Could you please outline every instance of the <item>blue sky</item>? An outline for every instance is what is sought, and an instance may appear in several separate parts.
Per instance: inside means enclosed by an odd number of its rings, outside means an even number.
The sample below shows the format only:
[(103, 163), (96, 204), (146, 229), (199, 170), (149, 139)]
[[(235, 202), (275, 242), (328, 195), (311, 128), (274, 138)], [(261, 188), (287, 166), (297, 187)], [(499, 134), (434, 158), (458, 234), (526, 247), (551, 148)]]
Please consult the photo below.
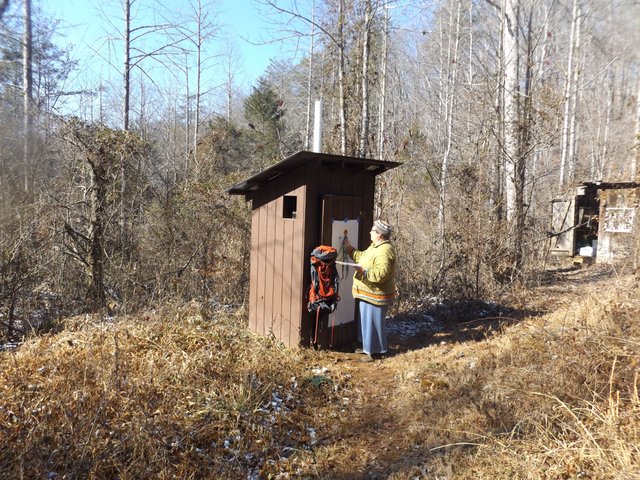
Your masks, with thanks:
[[(215, 50), (222, 48), (223, 43), (230, 42), (237, 58), (237, 80), (246, 91), (265, 70), (272, 58), (283, 57), (281, 44), (255, 45), (263, 42), (272, 35), (274, 26), (267, 21), (264, 12), (264, 7), (254, 0), (218, 0), (213, 2), (217, 13), (217, 23), (223, 27), (222, 39), (216, 41)], [(96, 5), (101, 5), (116, 26), (120, 27), (118, 19), (122, 18), (121, 0), (36, 0), (37, 4), (46, 14), (61, 21), (58, 29), (65, 37), (65, 41), (73, 45), (73, 57), (80, 61), (81, 70), (91, 69), (97, 75), (99, 70), (108, 70), (105, 59), (100, 59), (95, 50), (104, 49), (109, 31), (114, 31), (114, 27), (110, 28), (108, 19), (99, 13)], [(173, 9), (186, 8), (188, 0), (168, 0), (163, 3)], [(155, 0), (140, 0), (135, 4), (152, 5)], [(149, 15), (149, 11), (138, 13), (137, 21), (143, 22), (144, 15)]]

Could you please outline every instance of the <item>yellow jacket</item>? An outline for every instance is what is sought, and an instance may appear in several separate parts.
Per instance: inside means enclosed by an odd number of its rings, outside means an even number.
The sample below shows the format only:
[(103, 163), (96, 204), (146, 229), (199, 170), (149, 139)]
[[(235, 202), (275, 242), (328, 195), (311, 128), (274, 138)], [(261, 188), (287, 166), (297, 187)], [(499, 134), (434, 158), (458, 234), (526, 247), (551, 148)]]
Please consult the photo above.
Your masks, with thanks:
[(376, 245), (372, 244), (364, 251), (355, 250), (352, 246), (349, 250), (349, 255), (364, 269), (364, 273), (355, 272), (352, 290), (353, 297), (377, 305), (388, 305), (392, 303), (397, 294), (395, 280), (395, 274), (396, 256), (394, 246), (386, 240)]

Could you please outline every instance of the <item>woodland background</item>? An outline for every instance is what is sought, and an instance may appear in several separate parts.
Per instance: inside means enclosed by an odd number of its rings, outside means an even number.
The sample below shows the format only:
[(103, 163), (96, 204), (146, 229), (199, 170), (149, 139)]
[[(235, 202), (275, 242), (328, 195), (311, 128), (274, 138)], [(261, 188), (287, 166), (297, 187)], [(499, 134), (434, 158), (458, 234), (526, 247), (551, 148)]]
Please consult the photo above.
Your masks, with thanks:
[[(234, 80), (234, 56), (219, 43), (214, 1), (193, 0), (179, 18), (157, 1), (122, 0), (123, 17), (111, 19), (110, 49), (115, 53), (105, 65), (119, 81), (98, 81), (77, 87), (78, 65), (72, 50), (57, 44), (59, 20), (45, 17), (31, 0), (1, 0), (0, 45), (0, 336), (6, 341), (55, 327), (57, 319), (86, 311), (126, 314), (168, 303), (196, 300), (210, 310), (241, 306), (248, 292), (249, 204), (225, 193), (235, 183), (299, 150), (309, 149), (314, 100), (324, 100), (324, 151), (403, 162), (402, 166), (378, 178), (376, 213), (396, 226), (401, 297), (396, 309), (410, 309), (435, 299), (490, 299), (532, 278), (546, 261), (551, 199), (581, 181), (635, 181), (640, 148), (640, 3), (636, 0), (444, 0), (399, 2), (371, 0), (266, 1), (255, 5), (272, 14), (281, 31), (275, 41), (293, 41), (307, 53), (294, 62), (273, 62), (249, 92), (243, 93)], [(172, 22), (144, 23), (137, 15), (143, 8), (161, 12)], [(226, 83), (214, 87), (204, 80), (209, 69), (224, 71)]]

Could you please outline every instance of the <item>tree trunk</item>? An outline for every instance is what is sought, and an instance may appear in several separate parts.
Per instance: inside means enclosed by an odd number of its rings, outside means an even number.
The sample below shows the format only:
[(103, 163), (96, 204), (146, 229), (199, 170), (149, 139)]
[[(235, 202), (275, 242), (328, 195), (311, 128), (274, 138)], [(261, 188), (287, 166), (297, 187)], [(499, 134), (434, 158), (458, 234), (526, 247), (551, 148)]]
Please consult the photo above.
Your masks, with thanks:
[(197, 159), (197, 149), (201, 111), (201, 81), (203, 64), (202, 66), (202, 52), (204, 39), (202, 30), (203, 26), (203, 12), (202, 1), (198, 0), (197, 7), (197, 39), (196, 43), (197, 53), (196, 84), (194, 111), (193, 140), (193, 150), (192, 155)]
[(93, 311), (97, 311), (101, 309), (105, 306), (106, 302), (104, 278), (104, 247), (103, 249), (105, 226), (107, 220), (105, 206), (107, 201), (108, 189), (108, 182), (107, 173), (104, 167), (101, 163), (102, 159), (97, 158), (91, 163), (93, 176), (92, 201), (93, 214), (91, 219), (90, 246), (90, 262), (91, 275), (90, 298)]
[(312, 110), (311, 106), (314, 102), (312, 89), (314, 58), (315, 23), (315, 0), (312, 4), (311, 28), (310, 37), (307, 84), (307, 102), (306, 117), (305, 140), (305, 150), (309, 150), (311, 133), (311, 117), (312, 119), (311, 110)]
[(381, 68), (381, 84), (380, 91), (379, 112), (378, 116), (379, 120), (378, 129), (378, 159), (384, 159), (386, 153), (384, 149), (386, 136), (385, 127), (386, 122), (387, 74), (389, 43), (390, 7), (386, 5), (385, 10), (383, 33), (382, 61)]
[(129, 127), (130, 99), (130, 83), (131, 61), (130, 55), (131, 43), (131, 0), (123, 0), (125, 25), (124, 38), (124, 68), (123, 115), (123, 130), (128, 131)]
[(572, 23), (571, 27), (569, 51), (568, 55), (566, 76), (564, 92), (564, 106), (561, 148), (561, 158), (559, 172), (559, 187), (562, 188), (567, 180), (566, 176), (567, 164), (569, 160), (569, 145), (570, 147), (569, 134), (572, 108), (574, 108), (572, 91), (573, 89), (572, 83), (573, 81), (574, 59), (576, 47), (576, 37), (578, 20), (579, 4), (578, 0), (573, 0), (573, 6)]
[(342, 156), (347, 154), (347, 116), (346, 109), (344, 69), (345, 69), (345, 39), (344, 35), (345, 9), (344, 0), (339, 0), (338, 29), (338, 72), (339, 94), (340, 136), (340, 147)]
[[(516, 207), (515, 218), (514, 245), (514, 266), (517, 275), (522, 271), (523, 263), (524, 235), (525, 227), (525, 198), (527, 197), (525, 189), (526, 183), (526, 162), (531, 148), (534, 124), (533, 117), (532, 85), (534, 60), (533, 55), (534, 46), (533, 29), (533, 21), (534, 9), (530, 5), (526, 42), (526, 54), (525, 73), (523, 85), (523, 105), (519, 123), (520, 127), (519, 150), (516, 163), (515, 174)], [(533, 195), (534, 191), (530, 191), (529, 198)]]
[(500, 17), (499, 50), (495, 98), (496, 123), (495, 128), (498, 140), (494, 160), (492, 163), (491, 186), (491, 195), (490, 200), (495, 219), (496, 225), (501, 225), (504, 217), (504, 188), (505, 184), (504, 177), (504, 167), (506, 163), (506, 157), (503, 143), (505, 136), (504, 93), (505, 87), (503, 81), (505, 76), (504, 69), (504, 47), (506, 24), (505, 11), (504, 7), (499, 9)]
[(231, 120), (232, 98), (233, 92), (232, 90), (233, 86), (233, 75), (231, 71), (231, 57), (229, 57), (228, 62), (227, 82), (226, 101), (226, 119), (228, 124)]
[(369, 121), (369, 62), (370, 40), (370, 35), (372, 15), (372, 9), (371, 0), (365, 0), (365, 17), (363, 31), (362, 66), (361, 93), (362, 97), (360, 137), (359, 141), (358, 156), (362, 158), (366, 158), (368, 151)]
[(23, 127), (24, 131), (23, 146), (24, 180), (24, 187), (25, 191), (30, 191), (30, 177), (32, 174), (32, 124), (33, 112), (32, 101), (33, 97), (32, 50), (32, 31), (31, 0), (23, 0), (23, 68)]
[(519, 0), (504, 0), (504, 19), (505, 23), (503, 48), (504, 68), (504, 133), (505, 169), (506, 217), (510, 225), (514, 223), (516, 210), (516, 166), (520, 152), (519, 141), (519, 82), (518, 73), (519, 59), (518, 24), (517, 13), (519, 5)]
[[(185, 168), (184, 174), (188, 179), (192, 165), (190, 165), (189, 151), (191, 143), (190, 140), (191, 116), (190, 105), (190, 98), (191, 94), (189, 84), (189, 68), (187, 56), (185, 53), (185, 86), (186, 90), (185, 95), (184, 118), (184, 141), (182, 142), (183, 148), (183, 153)], [(198, 170), (198, 159), (194, 154), (194, 163), (193, 168)]]
[(640, 75), (638, 78), (638, 82), (636, 98), (636, 124), (635, 128), (634, 149), (634, 154), (632, 158), (630, 177), (631, 181), (638, 181), (638, 165), (640, 162)]
[[(448, 48), (448, 59), (446, 70), (446, 78), (444, 79), (445, 93), (445, 127), (446, 129), (445, 146), (441, 162), (441, 170), (439, 186), (439, 196), (438, 215), (439, 237), (442, 252), (440, 264), (440, 270), (444, 268), (446, 257), (446, 220), (445, 216), (446, 202), (446, 195), (448, 179), (448, 172), (453, 141), (454, 113), (456, 105), (456, 88), (458, 68), (458, 54), (460, 34), (460, 21), (462, 6), (462, 0), (456, 0), (456, 6), (457, 8), (455, 22), (455, 26), (453, 24), (454, 20), (452, 14), (450, 21), (450, 32), (455, 28), (455, 33), (449, 33)], [(453, 40), (450, 35), (454, 35)]]
[(567, 161), (568, 167), (568, 173), (567, 177), (569, 182), (574, 181), (577, 158), (577, 136), (578, 132), (577, 113), (578, 106), (580, 102), (580, 73), (581, 69), (577, 62), (580, 55), (581, 41), (581, 12), (579, 4), (578, 9), (576, 23), (576, 28), (574, 53), (575, 65), (573, 69), (573, 78), (572, 82), (574, 91), (572, 105), (570, 112)]

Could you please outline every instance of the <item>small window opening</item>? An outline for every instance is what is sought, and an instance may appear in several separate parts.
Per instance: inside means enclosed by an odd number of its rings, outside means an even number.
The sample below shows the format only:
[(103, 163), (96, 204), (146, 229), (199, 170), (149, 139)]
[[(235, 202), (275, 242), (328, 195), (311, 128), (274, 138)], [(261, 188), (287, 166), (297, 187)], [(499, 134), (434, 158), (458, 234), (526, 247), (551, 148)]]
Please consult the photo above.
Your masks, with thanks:
[(283, 196), (283, 218), (295, 219), (297, 215), (297, 196)]

